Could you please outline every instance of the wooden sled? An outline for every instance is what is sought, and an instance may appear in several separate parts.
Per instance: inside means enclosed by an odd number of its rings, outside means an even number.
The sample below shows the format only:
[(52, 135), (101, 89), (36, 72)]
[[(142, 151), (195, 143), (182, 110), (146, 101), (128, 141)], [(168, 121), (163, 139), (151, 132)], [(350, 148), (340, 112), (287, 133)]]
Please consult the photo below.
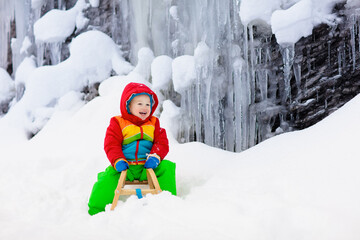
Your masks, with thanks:
[[(133, 182), (129, 181), (124, 181), (126, 180), (127, 170), (122, 171), (119, 179), (117, 187), (115, 190), (115, 195), (112, 203), (111, 210), (114, 210), (117, 205), (120, 196), (123, 195), (137, 195), (140, 199), (140, 196), (150, 193), (153, 194), (157, 194), (161, 192), (163, 190), (161, 190), (156, 176), (153, 170), (154, 169), (148, 168), (150, 169), (146, 169), (147, 173), (147, 177), (148, 181), (142, 181), (134, 180)], [(124, 189), (125, 184), (126, 185), (148, 185), (150, 189)]]

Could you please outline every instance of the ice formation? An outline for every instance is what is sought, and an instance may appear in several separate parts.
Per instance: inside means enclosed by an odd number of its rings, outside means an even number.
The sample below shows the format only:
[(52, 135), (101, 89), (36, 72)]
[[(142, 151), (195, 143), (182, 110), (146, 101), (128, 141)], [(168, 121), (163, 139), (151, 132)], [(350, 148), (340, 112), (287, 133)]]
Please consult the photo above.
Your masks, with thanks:
[[(242, 151), (276, 134), (289, 130), (289, 126), (284, 116), (284, 107), (293, 101), (291, 94), (291, 79), (294, 74), (296, 81), (296, 87), (300, 87), (302, 69), (299, 63), (294, 61), (295, 56), (294, 45), (300, 38), (308, 36), (314, 27), (321, 23), (334, 24), (339, 20), (332, 14), (332, 7), (341, 0), (297, 0), (255, 1), (251, 0), (203, 1), (186, 0), (182, 1), (126, 1), (110, 0), (112, 8), (110, 30), (113, 41), (119, 45), (135, 68), (131, 73), (134, 79), (141, 78), (151, 81), (156, 89), (162, 91), (164, 97), (174, 101), (181, 110), (181, 123), (178, 134), (180, 141), (200, 141), (210, 145), (233, 151)], [(31, 52), (29, 40), (33, 43), (37, 40), (35, 55), (37, 67), (43, 66), (46, 51), (50, 53), (50, 66), (45, 67), (56, 69), (56, 64), (66, 64), (60, 50), (65, 39), (77, 29), (83, 29), (88, 23), (83, 13), (90, 6), (94, 8), (101, 7), (101, 1), (93, 0), (86, 4), (84, 0), (79, 0), (73, 8), (65, 10), (62, 2), (58, 0), (58, 9), (53, 9), (40, 18), (40, 10), (45, 1), (2, 1), (0, 19), (1, 28), (7, 35), (10, 31), (10, 20), (16, 18), (16, 39), (12, 39), (13, 61), (13, 69), (16, 70), (24, 59), (29, 59)], [(352, 16), (351, 53), (353, 60), (360, 48), (359, 39), (359, 21), (360, 11), (355, 10)], [(132, 70), (131, 65), (125, 65), (117, 57), (109, 59), (100, 55), (99, 58), (110, 64), (115, 72), (121, 75)], [(104, 65), (100, 72), (94, 71), (95, 77), (90, 74), (97, 66), (87, 61), (82, 66), (88, 74), (89, 80), (108, 75), (109, 70)], [(345, 49), (339, 49), (337, 59), (339, 75), (348, 57)], [(277, 71), (268, 67), (273, 65), (272, 52), (278, 50), (283, 58)], [(6, 42), (10, 37), (2, 34), (0, 49), (2, 53), (8, 51)], [(270, 42), (273, 33), (280, 45), (279, 49), (271, 49)], [(76, 48), (74, 50), (75, 40), (70, 46), (71, 58), (75, 58)], [(349, 0), (347, 4), (356, 10), (358, 4), (355, 0)], [(6, 59), (1, 55), (0, 66), (5, 66)], [(15, 15), (1, 14), (5, 12), (13, 12), (16, 4)], [(54, 0), (47, 0), (47, 4), (54, 5)], [(357, 63), (354, 59), (352, 62), (354, 70)], [(56, 23), (61, 15), (64, 21)], [(282, 79), (273, 77), (282, 74)]]

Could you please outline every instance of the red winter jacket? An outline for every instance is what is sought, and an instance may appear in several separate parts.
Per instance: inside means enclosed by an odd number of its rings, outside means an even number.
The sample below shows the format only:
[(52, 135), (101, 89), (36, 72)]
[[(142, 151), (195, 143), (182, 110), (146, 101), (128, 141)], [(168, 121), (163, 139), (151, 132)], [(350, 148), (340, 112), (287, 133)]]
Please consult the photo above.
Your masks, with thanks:
[[(156, 109), (158, 105), (158, 99), (156, 94), (149, 88), (146, 85), (137, 83), (129, 83), (125, 88), (122, 94), (120, 105), (121, 117), (129, 121), (138, 126), (140, 126), (147, 122), (151, 117)], [(104, 144), (104, 148), (108, 158), (112, 166), (114, 166), (115, 161), (120, 158), (126, 159), (123, 152), (122, 148), (123, 138), (122, 132), (118, 121), (115, 116), (110, 119), (110, 124), (107, 129)], [(144, 120), (142, 120), (136, 116), (128, 113), (127, 108), (128, 103), (127, 101), (131, 98), (132, 94), (136, 94), (139, 93), (146, 93), (150, 94), (153, 98), (153, 102), (151, 112), (149, 117)], [(153, 145), (151, 149), (150, 154), (156, 153), (163, 160), (167, 154), (169, 150), (169, 146), (167, 137), (165, 129), (161, 128), (160, 125), (159, 119), (156, 118)]]

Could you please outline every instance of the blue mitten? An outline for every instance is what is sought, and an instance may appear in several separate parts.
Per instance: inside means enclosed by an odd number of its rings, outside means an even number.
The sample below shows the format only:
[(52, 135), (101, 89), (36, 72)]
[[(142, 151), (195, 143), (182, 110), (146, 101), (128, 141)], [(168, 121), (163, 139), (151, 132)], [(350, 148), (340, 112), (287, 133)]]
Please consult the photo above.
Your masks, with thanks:
[(118, 160), (115, 164), (115, 169), (119, 172), (121, 172), (127, 169), (128, 169), (129, 166), (127, 162), (123, 160)]
[(147, 161), (145, 163), (144, 167), (146, 168), (150, 168), (154, 169), (158, 166), (160, 161), (159, 160), (157, 157), (153, 156), (149, 156), (147, 159)]

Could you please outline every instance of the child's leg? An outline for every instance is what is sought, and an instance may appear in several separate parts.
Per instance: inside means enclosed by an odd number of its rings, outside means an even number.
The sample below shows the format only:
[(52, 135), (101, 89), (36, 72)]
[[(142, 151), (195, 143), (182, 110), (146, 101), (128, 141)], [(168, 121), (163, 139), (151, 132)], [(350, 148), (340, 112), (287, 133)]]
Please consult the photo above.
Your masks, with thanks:
[[(105, 209), (105, 205), (112, 203), (115, 194), (114, 192), (117, 186), (120, 177), (120, 173), (115, 170), (111, 165), (105, 171), (98, 174), (98, 181), (94, 185), (90, 197), (88, 205), (89, 207), (88, 214), (93, 215), (106, 210)], [(162, 190), (171, 192), (174, 195), (176, 195), (175, 163), (164, 159), (154, 171), (158, 179), (160, 187)], [(127, 180), (131, 180), (131, 181), (135, 179), (146, 180), (146, 172), (142, 165), (135, 166), (130, 166), (130, 170), (134, 171), (128, 171)]]
[(168, 160), (163, 159), (165, 160), (162, 160), (158, 167), (154, 169), (154, 171), (158, 179), (159, 184), (161, 189), (167, 191), (171, 192), (174, 196), (175, 195), (177, 194), (176, 187), (176, 183), (175, 172), (176, 164)]
[(105, 171), (98, 174), (98, 181), (94, 184), (90, 198), (88, 204), (89, 208), (88, 212), (91, 216), (100, 212), (105, 211), (105, 206), (110, 203), (112, 203), (115, 194), (114, 192), (117, 186), (120, 175), (120, 173), (115, 170), (111, 165)]

